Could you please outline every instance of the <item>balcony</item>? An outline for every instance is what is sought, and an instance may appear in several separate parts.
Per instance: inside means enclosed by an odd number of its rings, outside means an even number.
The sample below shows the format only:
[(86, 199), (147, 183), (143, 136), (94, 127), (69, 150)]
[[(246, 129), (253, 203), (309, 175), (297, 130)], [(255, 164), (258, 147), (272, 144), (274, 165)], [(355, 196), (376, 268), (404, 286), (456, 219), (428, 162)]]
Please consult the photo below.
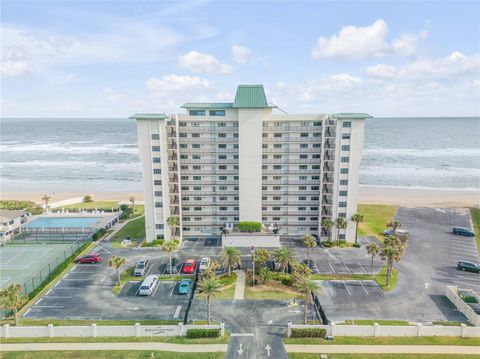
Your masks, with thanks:
[(170, 186), (169, 189), (169, 193), (172, 194), (178, 194), (179, 192), (179, 187), (176, 185), (172, 186)]
[(333, 176), (325, 175), (324, 174), (323, 181), (325, 183), (333, 183)]
[(169, 166), (169, 172), (178, 172), (178, 168), (176, 164), (172, 166)]
[(178, 161), (178, 158), (176, 154), (168, 156), (168, 161)]
[(329, 166), (327, 165), (323, 167), (323, 171), (326, 172), (332, 172), (334, 167), (333, 166)]

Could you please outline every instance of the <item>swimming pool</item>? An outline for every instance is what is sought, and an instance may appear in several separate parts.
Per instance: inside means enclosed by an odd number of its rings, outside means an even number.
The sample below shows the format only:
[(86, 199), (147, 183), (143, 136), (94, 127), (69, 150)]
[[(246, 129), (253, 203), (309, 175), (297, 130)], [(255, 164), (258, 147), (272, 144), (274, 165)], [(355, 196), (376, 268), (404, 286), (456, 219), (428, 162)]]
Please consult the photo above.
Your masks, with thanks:
[(61, 228), (63, 227), (74, 228), (91, 227), (103, 217), (41, 217), (33, 220), (25, 225), (23, 226), (26, 228)]

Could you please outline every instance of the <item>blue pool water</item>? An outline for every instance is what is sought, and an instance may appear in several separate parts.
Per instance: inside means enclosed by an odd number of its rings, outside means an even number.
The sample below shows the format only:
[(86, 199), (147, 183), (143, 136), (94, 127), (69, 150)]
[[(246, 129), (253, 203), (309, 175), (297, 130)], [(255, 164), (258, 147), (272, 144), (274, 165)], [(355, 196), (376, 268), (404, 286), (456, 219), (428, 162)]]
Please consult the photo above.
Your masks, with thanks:
[(91, 227), (102, 218), (100, 217), (42, 217), (35, 219), (23, 226), (26, 228), (58, 228), (65, 227), (74, 228)]

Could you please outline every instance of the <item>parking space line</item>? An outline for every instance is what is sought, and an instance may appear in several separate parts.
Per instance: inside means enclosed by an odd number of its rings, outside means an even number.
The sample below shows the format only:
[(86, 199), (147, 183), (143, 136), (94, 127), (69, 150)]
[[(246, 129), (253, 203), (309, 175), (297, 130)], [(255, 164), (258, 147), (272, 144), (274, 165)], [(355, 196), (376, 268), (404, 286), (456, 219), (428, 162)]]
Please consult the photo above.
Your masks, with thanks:
[(333, 274), (335, 274), (336, 273), (330, 262), (328, 262), (329, 265), (331, 269)]
[(52, 292), (52, 289), (51, 289), (44, 295), (47, 296)]
[(40, 298), (34, 305), (38, 305), (43, 299), (44, 298)]
[(347, 263), (343, 263), (350, 275), (351, 273), (351, 272), (347, 265), (345, 264)]
[(328, 286), (332, 296), (335, 296), (333, 289), (331, 286), (330, 281), (327, 281)]
[(71, 272), (67, 272), (64, 276), (63, 279), (65, 279), (70, 273)]
[(349, 294), (350, 296), (351, 294), (351, 293), (347, 286), (346, 282), (344, 281), (340, 281), (344, 284), (345, 288)]
[(31, 308), (29, 308), (23, 315), (23, 317), (27, 316), (31, 310)]
[(369, 295), (368, 291), (366, 289), (363, 284), (361, 280), (359, 281), (367, 296), (368, 295)]
[(56, 287), (60, 284), (62, 280), (61, 280), (57, 282), (54, 287)]
[(180, 304), (179, 307), (178, 305), (174, 314), (173, 318), (178, 318), (182, 307)]
[(172, 296), (174, 292), (176, 285), (173, 285), (172, 290), (169, 296)]
[(367, 273), (367, 272), (361, 264), (362, 263), (358, 263), (361, 268), (364, 272), (366, 275)]

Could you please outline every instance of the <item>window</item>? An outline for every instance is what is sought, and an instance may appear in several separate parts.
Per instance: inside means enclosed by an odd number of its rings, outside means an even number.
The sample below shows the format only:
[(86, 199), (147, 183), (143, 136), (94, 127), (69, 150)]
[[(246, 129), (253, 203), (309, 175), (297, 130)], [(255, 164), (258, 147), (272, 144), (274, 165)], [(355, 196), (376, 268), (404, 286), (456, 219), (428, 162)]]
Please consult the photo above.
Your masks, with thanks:
[(151, 139), (154, 140), (159, 140), (159, 134), (151, 134)]
[(195, 191), (201, 191), (202, 190), (201, 186), (194, 186), (193, 189)]
[(272, 210), (275, 211), (280, 211), (280, 207), (272, 207)]
[(268, 176), (262, 176), (262, 180), (268, 180)]
[(189, 180), (189, 176), (182, 175), (181, 178), (182, 181), (187, 180)]
[(282, 176), (273, 176), (273, 180), (277, 181), (281, 181), (282, 180)]
[(226, 160), (227, 158), (227, 156), (225, 155), (218, 155), (218, 159), (221, 160)]
[(160, 163), (161, 160), (160, 157), (154, 157), (153, 159), (153, 163)]
[(306, 211), (306, 207), (298, 207), (298, 211)]
[(227, 197), (219, 197), (219, 200), (222, 201), (226, 201), (227, 199)]
[(262, 136), (263, 138), (267, 138), (268, 136), (268, 134), (267, 133), (263, 133)]
[(273, 190), (276, 191), (280, 191), (281, 190), (281, 186), (273, 186)]
[(348, 168), (341, 168), (340, 171), (341, 174), (348, 174)]
[(219, 176), (219, 180), (223, 180), (221, 181), (227, 180), (227, 176)]
[(272, 217), (272, 220), (275, 221), (280, 221), (280, 217)]
[(222, 191), (226, 191), (227, 190), (227, 186), (219, 186), (219, 190)]
[(273, 199), (274, 201), (278, 201), (281, 200), (281, 197), (277, 196), (274, 196)]
[(343, 127), (345, 128), (349, 128), (351, 127), (351, 123), (350, 121), (347, 121), (343, 122)]
[(307, 170), (308, 168), (308, 166), (306, 165), (299, 165), (299, 169), (302, 170)]
[(236, 149), (238, 149), (238, 144), (233, 144), (233, 148)]
[(311, 176), (311, 179), (314, 180), (320, 180), (320, 176)]
[(263, 156), (262, 154), (262, 159), (268, 159), (268, 155), (264, 154)]
[(221, 149), (226, 149), (227, 148), (226, 144), (218, 144), (218, 148)]
[(300, 148), (308, 148), (308, 144), (300, 144)]
[(340, 240), (344, 240), (345, 238), (345, 234), (340, 234), (339, 237)]
[(161, 197), (162, 195), (162, 191), (155, 191), (154, 193), (156, 194), (153, 194), (157, 197)]
[(194, 200), (197, 201), (202, 201), (202, 197), (194, 197)]
[(200, 144), (192, 144), (192, 148), (197, 149), (201, 148), (200, 147)]
[(348, 185), (348, 180), (340, 180), (340, 185)]
[(192, 133), (192, 136), (190, 137), (195, 138), (199, 138), (200, 136), (200, 134), (198, 133)]
[(163, 203), (161, 202), (155, 202), (155, 207), (158, 208), (162, 208), (163, 207)]
[(273, 168), (275, 170), (281, 170), (282, 168), (282, 166), (280, 165), (274, 165)]
[(201, 176), (193, 176), (193, 180), (196, 181), (201, 181)]
[(315, 132), (314, 134), (313, 132), (313, 137), (321, 137), (321, 133), (319, 132)]
[(193, 165), (192, 168), (193, 166), (193, 170), (201, 170), (201, 166), (199, 165)]
[(312, 169), (320, 169), (320, 165), (312, 165)]
[(187, 144), (180, 144), (180, 146), (179, 147), (183, 149), (187, 148)]
[(282, 137), (282, 133), (274, 133), (274, 137), (277, 138), (281, 138)]
[(342, 145), (341, 149), (343, 150), (341, 151), (349, 151), (350, 149), (350, 145)]
[(322, 145), (318, 143), (314, 143), (313, 146), (313, 148), (320, 148), (321, 146)]
[(184, 138), (188, 137), (187, 136), (187, 133), (179, 133), (179, 137)]
[(153, 169), (153, 174), (161, 174), (161, 169)]
[(322, 124), (322, 122), (314, 122), (314, 126), (321, 126)]
[(302, 191), (307, 190), (307, 187), (305, 186), (299, 186), (299, 190)]
[(274, 144), (273, 148), (274, 146), (274, 148), (278, 149), (282, 148), (282, 144)]
[(314, 159), (319, 159), (320, 158), (320, 154), (313, 154), (312, 157)]
[(298, 157), (301, 159), (307, 159), (308, 157), (308, 155), (304, 154), (302, 154)]
[(345, 134), (347, 133), (343, 134), (342, 135), (342, 139), (350, 139), (350, 134)]
[(238, 138), (238, 133), (233, 133), (233, 138)]
[(204, 116), (206, 115), (206, 111), (204, 110), (189, 110), (189, 115), (192, 116)]
[(301, 176), (299, 176), (299, 180), (302, 181), (306, 181), (308, 177), (303, 175)]
[(306, 197), (298, 197), (298, 200), (301, 201), (306, 201)]
[(310, 207), (310, 210), (313, 211), (318, 211), (318, 207)]
[(210, 110), (209, 112), (209, 116), (225, 116), (225, 110)]
[(319, 190), (319, 186), (311, 186), (311, 190)]
[(152, 151), (155, 152), (159, 152), (160, 150), (160, 146), (152, 146)]
[(160, 180), (154, 180), (154, 185), (157, 186), (161, 186), (162, 185), (162, 181)]
[(266, 144), (262, 144), (262, 148), (265, 149), (269, 148), (268, 147), (268, 145)]
[(188, 155), (182, 154), (180, 155), (180, 159), (188, 159)]
[(219, 210), (222, 211), (227, 211), (228, 207), (219, 207)]
[(156, 224), (156, 229), (164, 229), (164, 225), (162, 224)]
[(274, 155), (273, 158), (276, 159), (282, 159), (282, 155)]
[(262, 190), (266, 191), (267, 190), (267, 186), (262, 186)]
[(343, 207), (341, 208), (347, 207), (347, 202), (339, 202), (339, 207)]
[(339, 195), (342, 196), (347, 196), (348, 192), (349, 191), (339, 191)]
[(188, 191), (189, 190), (189, 186), (181, 186), (182, 191)]
[(218, 122), (217, 126), (220, 127), (226, 127), (226, 122)]
[(306, 217), (298, 217), (298, 221), (306, 221)]
[(350, 162), (349, 161), (349, 157), (341, 157), (341, 162), (346, 163)]
[(197, 160), (201, 159), (201, 156), (199, 155), (192, 155), (192, 159)]
[(308, 137), (308, 133), (300, 133), (300, 137)]
[(179, 123), (179, 127), (186, 127), (187, 125), (188, 124), (184, 121), (180, 121)]
[(262, 170), (267, 170), (268, 168), (268, 166), (266, 165), (262, 165)]

